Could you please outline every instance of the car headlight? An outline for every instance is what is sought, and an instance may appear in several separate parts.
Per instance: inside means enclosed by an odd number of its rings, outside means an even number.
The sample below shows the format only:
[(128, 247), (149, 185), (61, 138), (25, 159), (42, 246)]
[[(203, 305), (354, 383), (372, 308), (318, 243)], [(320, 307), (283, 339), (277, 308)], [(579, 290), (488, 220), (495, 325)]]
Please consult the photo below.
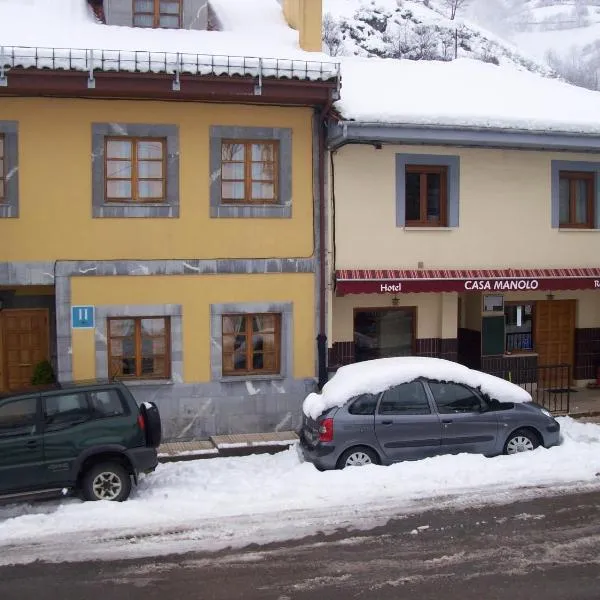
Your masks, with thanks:
[(541, 410), (542, 414), (550, 418), (553, 418), (553, 415), (547, 410), (543, 408), (539, 409)]

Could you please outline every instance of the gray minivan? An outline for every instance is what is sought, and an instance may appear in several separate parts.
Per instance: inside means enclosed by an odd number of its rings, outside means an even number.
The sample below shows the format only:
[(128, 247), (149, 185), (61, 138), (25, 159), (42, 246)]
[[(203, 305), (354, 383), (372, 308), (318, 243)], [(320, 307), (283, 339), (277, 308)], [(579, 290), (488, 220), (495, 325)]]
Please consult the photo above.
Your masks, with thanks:
[(478, 453), (490, 456), (533, 450), (539, 446), (550, 447), (560, 442), (560, 425), (549, 412), (532, 402), (514, 403), (494, 400), (479, 390), (460, 383), (420, 378), (412, 381), (393, 386), (380, 393), (365, 393), (350, 398), (345, 404), (328, 409), (315, 419), (304, 414), (300, 438), (300, 447), (305, 459), (321, 470), (359, 466), (372, 463), (388, 465), (400, 461), (418, 459), (444, 454)]

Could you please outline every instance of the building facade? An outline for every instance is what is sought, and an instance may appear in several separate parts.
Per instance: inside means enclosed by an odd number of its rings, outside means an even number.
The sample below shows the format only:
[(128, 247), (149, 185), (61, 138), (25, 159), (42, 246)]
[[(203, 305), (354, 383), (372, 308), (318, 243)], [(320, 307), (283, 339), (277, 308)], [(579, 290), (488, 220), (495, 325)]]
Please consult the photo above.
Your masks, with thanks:
[(596, 378), (600, 360), (600, 269), (597, 262), (600, 249), (600, 149), (597, 136), (563, 136), (556, 134), (420, 128), (347, 122), (333, 126), (330, 141), (332, 155), (330, 179), (334, 243), (331, 269), (330, 368), (369, 358), (400, 355), (441, 357), (513, 378), (522, 371), (534, 376), (538, 366), (569, 364), (572, 378), (579, 385)]
[[(152, 73), (89, 62), (91, 54), (73, 51), (68, 64), (31, 63), (30, 55), (12, 48), (0, 99), (0, 391), (30, 386), (36, 366), (49, 360), (59, 381), (118, 377), (133, 387), (137, 400), (154, 400), (160, 407), (166, 439), (201, 437), (222, 433), (266, 431), (296, 427), (302, 399), (315, 385), (318, 366), (316, 341), (321, 310), (319, 227), (321, 203), (319, 180), (322, 111), (334, 100), (340, 77), (335, 64), (320, 64), (321, 74), (310, 77), (308, 63), (288, 67), (273, 63), (268, 74), (256, 69), (256, 62), (238, 63), (231, 72), (215, 71), (209, 62), (195, 72), (178, 71), (177, 64)], [(117, 19), (133, 3), (113, 0), (93, 9), (107, 19)], [(172, 5), (188, 10), (192, 2), (155, 2), (160, 17)], [(292, 76), (300, 66), (306, 76)], [(132, 55), (123, 53), (124, 65)]]

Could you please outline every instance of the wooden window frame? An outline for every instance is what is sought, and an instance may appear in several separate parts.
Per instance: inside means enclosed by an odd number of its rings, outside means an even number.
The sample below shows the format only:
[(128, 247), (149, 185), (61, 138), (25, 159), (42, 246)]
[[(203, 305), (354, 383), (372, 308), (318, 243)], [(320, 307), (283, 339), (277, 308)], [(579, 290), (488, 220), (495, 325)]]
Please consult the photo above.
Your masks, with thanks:
[[(595, 189), (595, 175), (593, 172), (560, 170), (559, 173), (559, 220), (560, 218), (560, 183), (563, 178), (569, 181), (569, 222), (565, 223), (559, 222), (559, 228), (570, 229), (595, 229), (595, 219), (594, 202), (596, 190)], [(573, 222), (573, 218), (576, 213), (576, 195), (575, 191), (576, 181), (585, 180), (588, 184), (588, 194), (586, 206), (587, 211), (585, 223), (577, 223)]]
[[(136, 10), (136, 0), (132, 0), (132, 22), (133, 26), (143, 28), (161, 28), (160, 23), (160, 18), (163, 16), (175, 16), (174, 13), (164, 13), (160, 12), (160, 6), (161, 0), (154, 0), (154, 9), (150, 12)], [(153, 20), (152, 27), (146, 27), (138, 25), (135, 25), (135, 16), (152, 16)], [(178, 17), (178, 27), (166, 28), (164, 29), (177, 29), (182, 27), (182, 22), (183, 4), (182, 0), (170, 0), (178, 3), (179, 8)]]
[[(104, 140), (104, 199), (106, 204), (164, 204), (167, 200), (167, 139), (160, 137), (128, 136), (106, 136)], [(162, 147), (162, 159), (141, 159), (145, 162), (162, 162), (162, 178), (138, 178), (138, 169), (137, 144), (140, 142), (160, 142)], [(138, 198), (138, 185), (139, 181), (160, 181), (162, 185), (162, 198)], [(131, 199), (126, 199), (122, 197), (112, 198), (108, 196), (108, 185), (109, 181), (131, 181)], [(132, 147), (131, 159), (119, 158), (112, 158), (108, 156), (108, 145), (110, 141), (123, 142), (130, 142)], [(108, 161), (113, 162), (131, 162), (131, 177), (127, 178), (108, 177)]]
[[(123, 380), (148, 380), (157, 379), (159, 380), (170, 379), (171, 375), (171, 318), (168, 316), (145, 316), (141, 317), (129, 316), (107, 317), (107, 342), (108, 362), (109, 378)], [(151, 320), (154, 319), (163, 319), (165, 326), (165, 353), (164, 357), (165, 363), (165, 373), (158, 375), (142, 374), (142, 346), (141, 323), (144, 320)], [(134, 321), (135, 371), (136, 375), (112, 375), (112, 339), (110, 327), (112, 321), (122, 321), (125, 320)], [(114, 358), (123, 358), (114, 356)]]
[[(223, 178), (223, 166), (229, 164), (240, 164), (241, 161), (224, 160), (221, 155), (221, 203), (229, 205), (243, 204), (258, 205), (276, 205), (279, 201), (279, 185), (280, 145), (279, 140), (258, 140), (236, 139), (224, 139), (221, 141), (221, 154), (222, 149), (225, 144), (238, 145), (244, 145), (244, 199), (227, 198), (223, 196), (223, 189), (222, 184), (226, 182), (231, 183), (242, 183), (242, 179), (227, 179)], [(252, 161), (252, 145), (271, 145), (273, 153), (273, 168), (274, 180), (252, 180), (252, 166), (253, 162), (266, 162), (264, 161)], [(252, 199), (252, 183), (263, 184), (273, 184), (274, 193), (272, 199)]]
[[(420, 220), (413, 220), (405, 219), (405, 225), (408, 227), (446, 227), (448, 222), (448, 182), (449, 170), (447, 166), (443, 165), (418, 165), (408, 164), (405, 168), (406, 175), (411, 174), (420, 174)], [(432, 221), (427, 219), (427, 175), (432, 174), (440, 175), (440, 217), (438, 221)], [(408, 195), (405, 191), (405, 204), (408, 200)]]
[[(509, 352), (511, 356), (534, 354), (536, 353), (535, 339), (536, 317), (536, 301), (532, 300), (516, 300), (506, 301), (505, 299), (503, 310), (505, 331), (504, 332), (504, 352), (507, 356)], [(526, 305), (531, 305), (532, 309), (531, 320), (531, 336), (532, 348), (528, 349), (508, 350), (507, 345), (507, 336), (506, 329), (507, 325), (506, 320), (506, 308), (512, 306), (524, 306)]]
[(6, 138), (4, 134), (0, 132), (0, 140), (1, 144), (0, 159), (2, 162), (2, 168), (0, 168), (0, 204), (4, 204), (6, 201), (8, 196), (6, 186)]
[(225, 357), (226, 353), (224, 349), (225, 345), (222, 340), (222, 375), (228, 377), (260, 375), (277, 375), (281, 374), (282, 357), (282, 313), (269, 312), (271, 313), (228, 313), (221, 315), (222, 331), (222, 338), (229, 337), (234, 337), (240, 334), (223, 334), (223, 323), (226, 318), (244, 317), (246, 319), (244, 336), (247, 340), (253, 336), (252, 326), (253, 317), (257, 317), (271, 316), (275, 317), (275, 367), (272, 369), (255, 369), (249, 366), (253, 365), (254, 349), (250, 344), (246, 343), (246, 369), (225, 369), (226, 362)]

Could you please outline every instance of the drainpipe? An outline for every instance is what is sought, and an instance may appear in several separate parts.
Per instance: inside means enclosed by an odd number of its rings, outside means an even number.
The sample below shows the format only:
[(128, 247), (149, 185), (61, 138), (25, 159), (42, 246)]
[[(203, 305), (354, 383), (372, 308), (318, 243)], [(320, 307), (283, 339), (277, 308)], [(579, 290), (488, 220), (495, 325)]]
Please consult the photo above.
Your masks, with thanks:
[(317, 340), (318, 372), (318, 387), (320, 391), (328, 380), (327, 355), (326, 315), (327, 293), (326, 234), (326, 212), (327, 202), (325, 196), (325, 163), (326, 141), (326, 128), (333, 102), (331, 95), (327, 104), (318, 112), (318, 167), (319, 179), (318, 183), (319, 195), (319, 320)]

